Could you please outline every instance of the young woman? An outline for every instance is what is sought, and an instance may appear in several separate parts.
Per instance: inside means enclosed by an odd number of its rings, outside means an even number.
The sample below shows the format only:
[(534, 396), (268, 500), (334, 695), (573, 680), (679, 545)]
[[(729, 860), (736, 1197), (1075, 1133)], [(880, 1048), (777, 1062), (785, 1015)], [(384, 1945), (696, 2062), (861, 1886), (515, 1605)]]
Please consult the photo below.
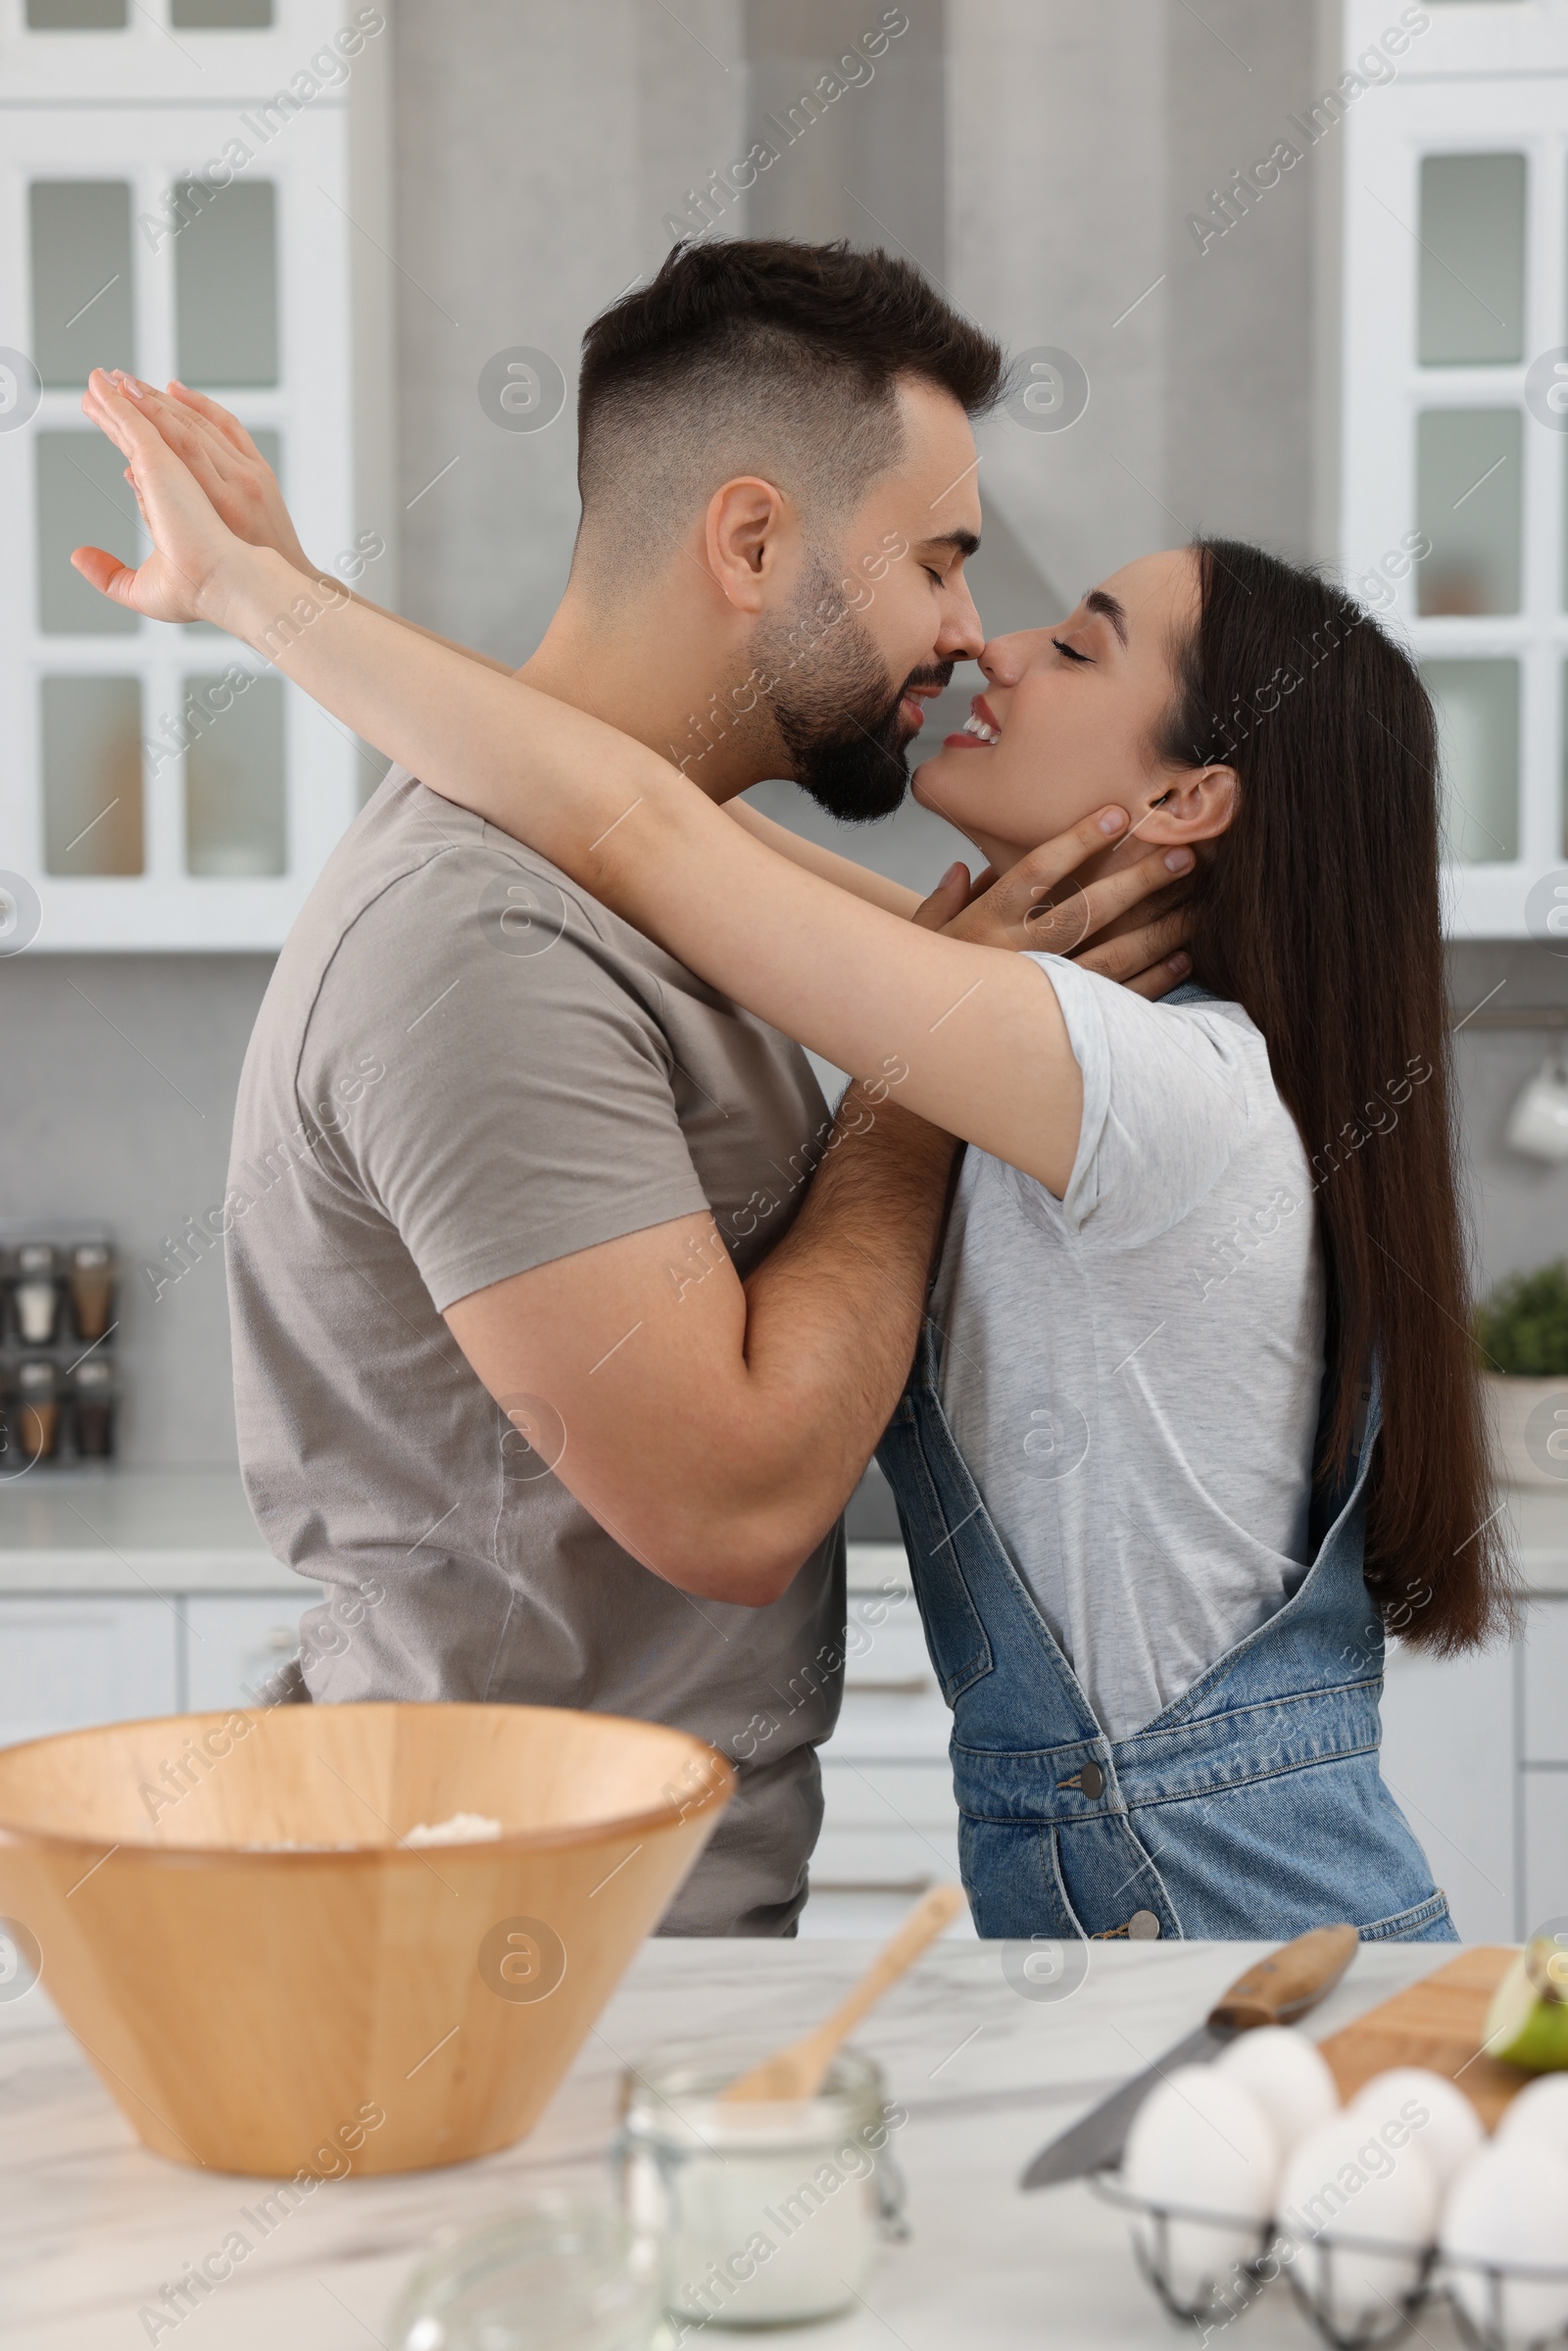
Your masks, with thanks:
[(99, 553), (80, 562), (105, 590), (161, 618), (210, 617), (259, 645), (279, 612), (316, 612), (278, 665), (435, 789), (524, 839), (734, 999), (966, 1142), (924, 1345), (880, 1455), (898, 1495), (932, 1655), (952, 1707), (964, 1879), (983, 1935), (1265, 1936), (1344, 1917), (1370, 1938), (1450, 1939), (1447, 1906), (1377, 1766), (1384, 1628), (1446, 1653), (1474, 1644), (1507, 1617), (1470, 1339), (1451, 1127), (1439, 908), (1436, 756), (1432, 710), (1406, 654), (1340, 591), (1252, 548), (1218, 540), (1127, 564), (1059, 626), (993, 643), (969, 729), (919, 770), (916, 788), (1000, 866), (1111, 801), (1132, 812), (1132, 835), (1199, 852), (1190, 985), (1152, 1004), (1056, 955), (1008, 954), (912, 925), (777, 855), (644, 747), (363, 607), (338, 608), (283, 559), (233, 539), (147, 421), (99, 377), (87, 404), (126, 455), (159, 553), (135, 575)]

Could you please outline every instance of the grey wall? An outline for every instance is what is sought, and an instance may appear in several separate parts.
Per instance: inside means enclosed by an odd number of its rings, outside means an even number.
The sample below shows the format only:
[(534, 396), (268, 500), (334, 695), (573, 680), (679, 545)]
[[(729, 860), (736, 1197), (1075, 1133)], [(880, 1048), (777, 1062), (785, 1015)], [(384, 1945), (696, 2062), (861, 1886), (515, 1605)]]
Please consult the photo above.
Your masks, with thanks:
[[(719, 225), (901, 245), (1015, 348), (1051, 343), (1077, 354), (1093, 383), (1089, 411), (1069, 432), (1038, 435), (1000, 418), (983, 431), (987, 542), (973, 571), (981, 612), (997, 630), (1039, 621), (1118, 562), (1206, 525), (1304, 554), (1332, 516), (1332, 347), (1334, 146), (1326, 141), (1229, 235), (1200, 256), (1185, 224), (1230, 169), (1265, 154), (1328, 71), (1318, 51), (1335, 0), (1288, 8), (1263, 0), (905, 0), (910, 30), (760, 181), (747, 220), (731, 206)], [(393, 30), (398, 477), (386, 523), (400, 535), (404, 610), (489, 652), (520, 660), (538, 639), (566, 574), (575, 512), (571, 405), (544, 431), (504, 432), (479, 408), (476, 379), (492, 353), (519, 344), (552, 353), (569, 382), (587, 319), (662, 257), (675, 216), (883, 10), (875, 0), (594, 0), (592, 11), (550, 0), (400, 0)], [(134, 1268), (191, 1214), (220, 1199), (238, 1064), (268, 971), (263, 956), (31, 956), (0, 964), (6, 1061), (0, 1143), (0, 1215), (97, 1214), (116, 1224), (131, 1263), (124, 1326), (128, 1457), (152, 1461), (224, 1460), (233, 1446), (220, 1267), (205, 1259), (155, 1303)], [(1534, 1169), (1501, 1147), (1508, 1105), (1549, 1040), (1470, 1026), (1458, 1050), (1483, 1266), (1493, 1274), (1568, 1250), (1568, 1176)], [(1456, 1003), (1568, 1004), (1568, 967), (1537, 948), (1456, 949)], [(926, 885), (963, 844), (913, 808), (847, 844), (901, 878)], [(786, 786), (758, 795), (783, 820), (832, 831)]]
[(235, 1458), (223, 1267), (217, 1251), (201, 1257), (158, 1294), (144, 1272), (184, 1219), (221, 1203), (238, 1071), (271, 963), (261, 955), (27, 955), (0, 963), (0, 1031), (5, 1037), (4, 1119), (0, 1132), (0, 1217), (36, 1219), (45, 1235), (51, 1218), (102, 1218), (113, 1226), (123, 1258), (118, 1347), (125, 1386), (120, 1437), (123, 1458), (137, 1463), (203, 1464)]
[(592, 317), (662, 258), (671, 240), (661, 222), (708, 173), (740, 156), (746, 83), (739, 0), (683, 0), (675, 15), (651, 0), (595, 0), (591, 11), (547, 0), (402, 0), (394, 21), (400, 513), (403, 608), (413, 616), (494, 655), (520, 661), (538, 641), (565, 580), (576, 514), (572, 403), (543, 431), (504, 431), (481, 411), (475, 386), (487, 359), (515, 345), (552, 355), (570, 387), (582, 331)]

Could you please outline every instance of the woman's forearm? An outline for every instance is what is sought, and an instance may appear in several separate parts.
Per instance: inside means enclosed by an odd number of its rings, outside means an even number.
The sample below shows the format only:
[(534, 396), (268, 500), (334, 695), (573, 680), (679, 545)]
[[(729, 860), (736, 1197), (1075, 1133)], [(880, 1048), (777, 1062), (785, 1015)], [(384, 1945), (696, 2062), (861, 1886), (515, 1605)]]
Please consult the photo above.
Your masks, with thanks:
[(725, 814), (772, 852), (835, 884), (839, 888), (908, 920), (923, 902), (917, 893), (819, 844), (797, 835), (738, 799), (723, 804)]
[(1004, 951), (943, 938), (773, 855), (648, 748), (572, 707), (467, 658), (296, 571), (275, 554), (245, 550), (214, 613), (346, 724), (437, 790), (529, 844), (734, 1000), (858, 1077), (891, 1080), (908, 1109), (1054, 1184), (1070, 1170), (1081, 1109), (1080, 1080), (1054, 993), (1034, 968)]

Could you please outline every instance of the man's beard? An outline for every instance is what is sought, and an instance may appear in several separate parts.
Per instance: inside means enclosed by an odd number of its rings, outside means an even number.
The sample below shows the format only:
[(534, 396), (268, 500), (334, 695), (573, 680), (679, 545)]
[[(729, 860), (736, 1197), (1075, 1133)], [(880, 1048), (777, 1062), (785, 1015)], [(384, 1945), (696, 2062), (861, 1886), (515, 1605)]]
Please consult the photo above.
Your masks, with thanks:
[(759, 631), (759, 664), (778, 680), (769, 699), (778, 735), (789, 757), (791, 777), (829, 814), (846, 822), (870, 822), (896, 812), (907, 793), (909, 731), (900, 709), (905, 695), (915, 685), (947, 686), (955, 663), (920, 666), (896, 685), (868, 631), (845, 601), (832, 573), (815, 560), (808, 566), (792, 612)]

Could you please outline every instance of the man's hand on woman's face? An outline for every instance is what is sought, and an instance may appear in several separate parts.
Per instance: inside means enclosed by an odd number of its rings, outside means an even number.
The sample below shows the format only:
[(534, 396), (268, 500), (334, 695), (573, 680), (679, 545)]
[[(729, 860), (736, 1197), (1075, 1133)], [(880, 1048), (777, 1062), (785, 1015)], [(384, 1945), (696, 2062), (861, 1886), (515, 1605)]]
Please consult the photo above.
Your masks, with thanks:
[(1135, 863), (1081, 885), (1070, 879), (1075, 870), (1126, 829), (1126, 811), (1106, 808), (1030, 853), (999, 878), (989, 867), (972, 881), (962, 863), (952, 867), (913, 917), (917, 923), (972, 944), (1063, 955), (1150, 999), (1159, 999), (1189, 975), (1192, 963), (1181, 948), (1189, 927), (1183, 906), (1166, 907), (1143, 924), (1107, 937), (1107, 929), (1147, 901), (1177, 888), (1196, 863), (1191, 850), (1156, 850)]

